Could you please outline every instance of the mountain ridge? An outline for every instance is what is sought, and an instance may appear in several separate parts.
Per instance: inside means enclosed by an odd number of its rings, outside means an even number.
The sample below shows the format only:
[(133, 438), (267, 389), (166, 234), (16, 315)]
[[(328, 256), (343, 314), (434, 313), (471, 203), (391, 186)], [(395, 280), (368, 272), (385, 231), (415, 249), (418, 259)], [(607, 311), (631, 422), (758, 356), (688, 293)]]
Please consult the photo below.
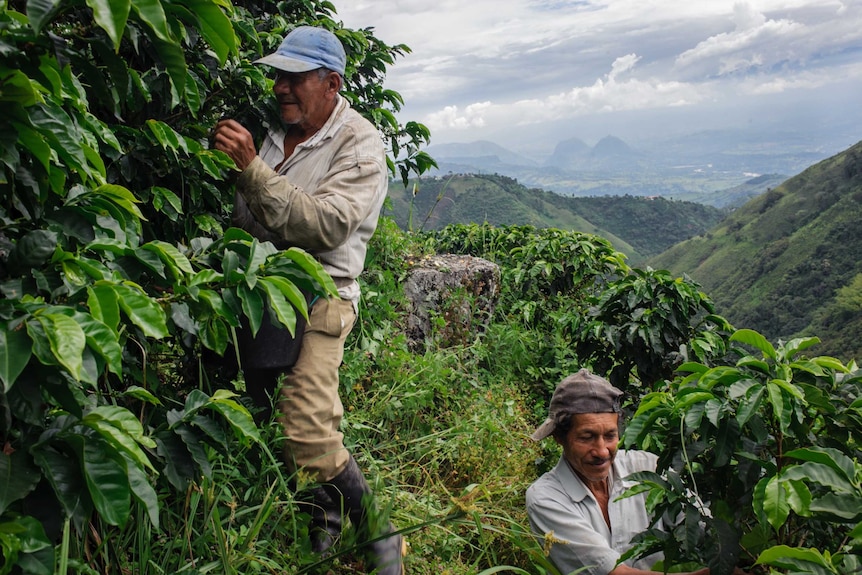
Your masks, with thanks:
[(741, 206), (707, 233), (689, 239), (646, 261), (648, 265), (669, 270), (676, 274), (687, 274), (700, 284), (716, 303), (717, 311), (736, 325), (753, 328), (773, 340), (816, 335), (823, 340), (816, 352), (843, 358), (858, 357), (862, 351), (862, 219), (862, 141), (842, 152), (815, 164)]

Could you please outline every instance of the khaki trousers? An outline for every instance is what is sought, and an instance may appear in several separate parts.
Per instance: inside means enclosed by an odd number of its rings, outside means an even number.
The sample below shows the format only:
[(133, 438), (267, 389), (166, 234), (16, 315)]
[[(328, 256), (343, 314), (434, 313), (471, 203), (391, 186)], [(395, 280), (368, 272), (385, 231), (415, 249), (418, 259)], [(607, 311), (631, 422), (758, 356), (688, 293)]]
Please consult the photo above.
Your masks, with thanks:
[(280, 412), (279, 418), (285, 438), (284, 460), (292, 472), (301, 468), (310, 475), (310, 479), (320, 482), (328, 481), (345, 469), (349, 460), (349, 454), (343, 444), (343, 435), (339, 429), (344, 410), (339, 394), (339, 368), (343, 359), (345, 341), (357, 318), (351, 301), (338, 298), (319, 298), (312, 307), (297, 363), (283, 377), (279, 392), (278, 408)]

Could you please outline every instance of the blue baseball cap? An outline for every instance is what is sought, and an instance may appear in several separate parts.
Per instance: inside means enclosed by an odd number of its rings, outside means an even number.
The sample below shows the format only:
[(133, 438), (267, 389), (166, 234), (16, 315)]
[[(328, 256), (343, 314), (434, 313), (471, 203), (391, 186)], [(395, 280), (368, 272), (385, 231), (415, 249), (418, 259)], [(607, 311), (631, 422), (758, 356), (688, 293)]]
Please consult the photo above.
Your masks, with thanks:
[(256, 60), (254, 64), (264, 64), (285, 72), (304, 72), (323, 67), (335, 71), (344, 77), (346, 62), (346, 55), (342, 44), (334, 34), (326, 29), (309, 26), (302, 26), (296, 28), (286, 35), (276, 52)]

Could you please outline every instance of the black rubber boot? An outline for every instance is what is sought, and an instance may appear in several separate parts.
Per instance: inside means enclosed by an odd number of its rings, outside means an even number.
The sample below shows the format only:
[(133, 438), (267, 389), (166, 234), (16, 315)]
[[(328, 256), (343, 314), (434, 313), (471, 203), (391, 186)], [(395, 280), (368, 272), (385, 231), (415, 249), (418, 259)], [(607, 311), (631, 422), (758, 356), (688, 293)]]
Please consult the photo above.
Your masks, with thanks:
[(296, 499), (297, 505), (301, 512), (306, 513), (311, 517), (309, 529), (309, 535), (313, 552), (326, 556), (329, 550), (340, 538), (342, 527), (342, 512), (340, 502), (335, 503), (323, 487), (317, 486), (298, 493)]
[(394, 531), (390, 523), (380, 524), (379, 512), (373, 502), (373, 494), (355, 460), (350, 457), (347, 467), (337, 476), (323, 485), (334, 503), (341, 501), (354, 527), (360, 535), (360, 540), (366, 542), (363, 547), (371, 568), (370, 573), (378, 575), (403, 575), (403, 540), (400, 534), (387, 535)]

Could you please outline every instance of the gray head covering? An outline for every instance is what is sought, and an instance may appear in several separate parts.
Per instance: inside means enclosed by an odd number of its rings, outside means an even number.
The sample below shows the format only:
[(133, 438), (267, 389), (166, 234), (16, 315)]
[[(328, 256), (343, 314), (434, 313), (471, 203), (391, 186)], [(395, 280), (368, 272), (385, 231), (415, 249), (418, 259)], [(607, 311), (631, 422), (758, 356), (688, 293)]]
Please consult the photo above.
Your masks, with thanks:
[(326, 29), (309, 26), (302, 26), (296, 28), (286, 35), (276, 52), (256, 60), (254, 64), (264, 64), (283, 71), (297, 73), (304, 72), (320, 68), (325, 68), (337, 72), (343, 77), (345, 73), (346, 61), (345, 50), (336, 35)]
[(536, 430), (530, 437), (537, 442), (547, 437), (553, 433), (556, 422), (556, 416), (561, 413), (573, 414), (588, 413), (621, 413), (620, 403), (623, 392), (610, 384), (607, 380), (590, 372), (586, 369), (582, 369), (575, 373), (565, 378), (557, 385), (550, 402), (548, 418)]

